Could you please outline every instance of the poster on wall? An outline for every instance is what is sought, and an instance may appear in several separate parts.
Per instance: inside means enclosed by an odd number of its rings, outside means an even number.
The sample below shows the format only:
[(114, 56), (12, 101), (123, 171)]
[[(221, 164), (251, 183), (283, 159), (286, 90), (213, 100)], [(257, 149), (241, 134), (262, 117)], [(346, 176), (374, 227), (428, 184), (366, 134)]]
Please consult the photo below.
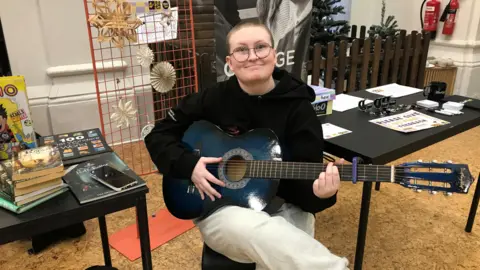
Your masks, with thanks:
[(226, 80), (234, 74), (229, 70), (225, 60), (227, 54), (226, 39), (228, 32), (239, 22), (245, 20), (259, 20), (267, 26), (271, 31), (274, 37), (275, 42), (274, 46), (277, 52), (277, 67), (286, 70), (298, 78), (301, 78), (302, 67), (306, 59), (308, 47), (311, 23), (312, 0), (215, 0), (215, 20), (216, 60), (217, 82)]

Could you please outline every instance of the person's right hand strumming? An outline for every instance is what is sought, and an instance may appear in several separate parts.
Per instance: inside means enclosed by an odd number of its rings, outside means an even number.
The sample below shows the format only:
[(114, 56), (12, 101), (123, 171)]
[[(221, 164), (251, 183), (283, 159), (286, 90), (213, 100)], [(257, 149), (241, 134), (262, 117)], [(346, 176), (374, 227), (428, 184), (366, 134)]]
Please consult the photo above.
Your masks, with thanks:
[(209, 166), (206, 164), (210, 164), (219, 163), (223, 158), (201, 157), (197, 163), (192, 173), (192, 180), (199, 192), (203, 201), (205, 197), (205, 194), (210, 197), (213, 202), (216, 197), (221, 199), (221, 195), (211, 186), (209, 182), (211, 182), (223, 187), (226, 186), (224, 182), (218, 179), (207, 170), (206, 166)]

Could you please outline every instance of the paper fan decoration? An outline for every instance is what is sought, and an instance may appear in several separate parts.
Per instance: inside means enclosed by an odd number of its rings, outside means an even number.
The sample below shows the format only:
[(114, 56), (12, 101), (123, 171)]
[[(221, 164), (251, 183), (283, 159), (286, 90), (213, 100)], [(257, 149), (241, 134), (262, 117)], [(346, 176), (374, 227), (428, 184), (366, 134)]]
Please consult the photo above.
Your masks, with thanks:
[(110, 118), (111, 120), (116, 122), (117, 123), (117, 127), (119, 128), (124, 127), (122, 126), (129, 127), (130, 125), (130, 121), (132, 120), (136, 120), (136, 116), (137, 110), (133, 109), (132, 101), (129, 101), (125, 102), (124, 99), (120, 99), (117, 106), (112, 106), (114, 113), (112, 113)]
[(154, 59), (154, 54), (152, 50), (150, 48), (146, 47), (141, 47), (137, 52), (137, 59), (140, 65), (144, 67), (149, 67), (153, 61)]
[(151, 84), (155, 90), (161, 93), (165, 93), (171, 90), (175, 84), (176, 79), (176, 75), (174, 67), (168, 62), (164, 61), (159, 63), (154, 66), (151, 72)]

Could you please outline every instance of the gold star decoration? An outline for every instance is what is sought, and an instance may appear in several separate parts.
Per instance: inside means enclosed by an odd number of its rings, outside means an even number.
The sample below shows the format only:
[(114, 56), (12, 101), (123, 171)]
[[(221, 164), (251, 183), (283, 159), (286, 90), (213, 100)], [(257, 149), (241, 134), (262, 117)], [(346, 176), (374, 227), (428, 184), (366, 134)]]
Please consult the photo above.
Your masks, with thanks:
[(124, 48), (125, 38), (131, 42), (137, 42), (137, 34), (136, 29), (144, 23), (136, 17), (132, 17), (132, 14), (135, 14), (133, 7), (130, 3), (127, 3), (123, 0), (92, 0), (92, 5), (95, 10), (95, 14), (90, 16), (89, 21), (95, 27), (99, 30), (98, 39), (99, 42), (107, 42), (111, 41), (117, 48)]

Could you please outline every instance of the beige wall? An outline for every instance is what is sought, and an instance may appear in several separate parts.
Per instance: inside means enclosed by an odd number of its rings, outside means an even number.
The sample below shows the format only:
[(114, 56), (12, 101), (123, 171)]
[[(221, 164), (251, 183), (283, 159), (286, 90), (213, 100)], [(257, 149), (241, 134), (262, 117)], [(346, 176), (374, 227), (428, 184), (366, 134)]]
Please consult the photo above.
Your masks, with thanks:
[[(36, 131), (42, 135), (65, 132), (96, 127), (101, 128), (93, 70), (84, 4), (83, 0), (0, 0), (0, 13), (13, 75), (25, 75), (28, 93)], [(112, 71), (106, 73), (108, 77), (122, 76), (122, 71), (129, 71), (125, 61), (114, 61)], [(124, 82), (129, 87), (127, 96), (133, 100), (137, 98), (133, 90), (133, 82)], [(126, 129), (132, 135), (124, 136), (130, 138), (140, 132)], [(115, 105), (110, 97), (110, 105)], [(119, 137), (112, 140), (118, 141)]]

